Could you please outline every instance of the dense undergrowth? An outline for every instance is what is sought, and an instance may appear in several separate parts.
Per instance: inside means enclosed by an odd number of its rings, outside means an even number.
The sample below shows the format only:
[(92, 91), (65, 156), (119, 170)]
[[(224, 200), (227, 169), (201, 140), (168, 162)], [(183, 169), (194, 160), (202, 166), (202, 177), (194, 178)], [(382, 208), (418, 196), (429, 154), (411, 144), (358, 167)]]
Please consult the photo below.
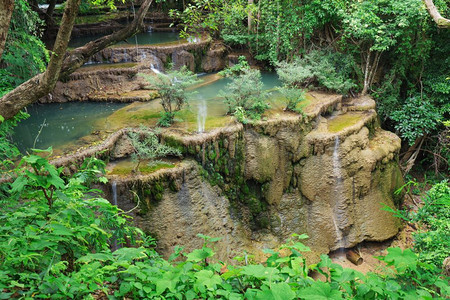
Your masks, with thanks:
[[(450, 188), (446, 182), (439, 183), (432, 188), (424, 199), (425, 205), (410, 219), (423, 225), (417, 235), (414, 249), (389, 248), (387, 256), (378, 258), (388, 265), (382, 272), (365, 274), (336, 265), (324, 254), (318, 264), (309, 265), (302, 253), (310, 250), (302, 242), (306, 235), (295, 235), (277, 250), (266, 250), (269, 257), (265, 263), (245, 264), (241, 258), (233, 264), (227, 264), (214, 258), (214, 242), (219, 239), (198, 235), (204, 239), (203, 247), (186, 254), (182, 248), (177, 246), (168, 260), (161, 258), (153, 249), (155, 241), (136, 228), (130, 226), (125, 214), (100, 196), (97, 191), (87, 188), (96, 181), (104, 182), (103, 172), (104, 162), (94, 159), (87, 160), (76, 174), (68, 177), (62, 175), (62, 171), (49, 164), (42, 152), (23, 157), (20, 167), (15, 170), (17, 178), (7, 188), (7, 197), (2, 197), (0, 221), (0, 299), (19, 298), (89, 299), (107, 297), (112, 298), (197, 299), (213, 298), (232, 299), (345, 299), (349, 298), (366, 299), (426, 299), (449, 296), (448, 278), (441, 273), (442, 259), (448, 254), (449, 244), (445, 234), (449, 224)], [(313, 280), (310, 276), (312, 270), (323, 275), (324, 280)], [(439, 243), (429, 243), (430, 238), (434, 242), (438, 236)]]

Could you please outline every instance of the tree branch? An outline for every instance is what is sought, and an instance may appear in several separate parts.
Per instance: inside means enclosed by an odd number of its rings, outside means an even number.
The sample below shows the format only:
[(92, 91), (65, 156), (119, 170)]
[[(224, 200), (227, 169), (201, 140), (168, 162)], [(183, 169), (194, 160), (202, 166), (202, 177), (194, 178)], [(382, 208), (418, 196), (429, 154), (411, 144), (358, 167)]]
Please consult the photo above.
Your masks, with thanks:
[(133, 21), (126, 27), (118, 31), (111, 34), (90, 42), (83, 46), (70, 51), (64, 61), (62, 68), (60, 79), (64, 80), (72, 73), (86, 62), (88, 61), (91, 56), (109, 46), (113, 45), (119, 41), (121, 41), (139, 32), (142, 26), (146, 14), (153, 0), (144, 0)]
[(145, 0), (142, 4), (134, 20), (126, 27), (112, 34), (90, 42), (83, 46), (73, 50), (64, 56), (66, 51), (73, 25), (81, 0), (68, 0), (61, 25), (55, 42), (54, 51), (49, 64), (45, 72), (37, 75), (20, 85), (0, 99), (0, 113), (6, 120), (12, 118), (23, 108), (30, 104), (35, 102), (52, 91), (58, 80), (63, 79), (87, 62), (90, 56), (117, 42), (125, 39), (139, 31), (143, 23), (144, 18), (153, 0)]
[(423, 0), (430, 15), (433, 19), (437, 26), (441, 28), (450, 28), (450, 19), (447, 19), (441, 16), (441, 15), (434, 4), (432, 0)]

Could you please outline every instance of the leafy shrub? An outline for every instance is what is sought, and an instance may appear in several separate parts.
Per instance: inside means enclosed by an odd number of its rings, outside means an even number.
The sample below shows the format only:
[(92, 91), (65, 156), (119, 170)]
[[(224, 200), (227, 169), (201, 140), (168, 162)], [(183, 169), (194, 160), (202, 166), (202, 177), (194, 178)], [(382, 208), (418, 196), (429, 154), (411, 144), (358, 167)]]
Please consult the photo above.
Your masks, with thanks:
[(139, 74), (148, 80), (150, 86), (157, 89), (161, 100), (160, 102), (165, 112), (159, 121), (159, 125), (167, 127), (173, 123), (176, 112), (180, 110), (187, 104), (187, 100), (190, 94), (185, 90), (189, 87), (199, 82), (196, 75), (184, 66), (179, 70), (171, 70), (166, 73), (168, 74), (157, 74), (157, 78), (144, 74)]
[(282, 62), (278, 64), (277, 73), (281, 80), (289, 87), (323, 87), (331, 91), (335, 91), (339, 93), (346, 94), (356, 86), (350, 78), (353, 71), (353, 63), (352, 57), (336, 52), (317, 51), (313, 50), (303, 58), (299, 58), (292, 62)]
[(161, 161), (155, 159), (170, 155), (175, 156), (180, 156), (182, 155), (180, 150), (174, 148), (160, 143), (159, 138), (156, 132), (149, 129), (145, 127), (141, 127), (138, 132), (130, 131), (128, 133), (135, 151), (132, 155), (132, 160), (137, 163), (134, 168), (134, 172), (135, 171), (139, 170), (139, 166), (142, 160), (149, 160), (148, 166), (154, 166)]
[[(90, 292), (100, 288), (102, 283), (95, 280), (101, 275), (90, 273), (86, 269), (95, 270), (96, 264), (86, 265), (86, 255), (93, 255), (100, 261), (110, 250), (110, 244), (112, 240), (125, 244), (125, 239), (133, 243), (142, 231), (127, 226), (124, 217), (120, 215), (118, 208), (98, 196), (98, 192), (87, 187), (89, 183), (107, 180), (103, 176), (105, 163), (93, 158), (86, 161), (81, 167), (79, 172), (68, 178), (63, 178), (61, 174), (62, 168), (54, 168), (42, 154), (50, 153), (51, 149), (23, 157), (21, 164), (23, 168), (16, 170), (17, 178), (12, 184), (6, 199), (2, 199), (0, 223), (0, 284), (1, 298), (27, 298), (35, 296), (39, 298), (62, 298), (73, 297), (83, 290)], [(71, 285), (77, 278), (70, 275), (84, 269), (86, 276), (80, 277), (77, 284)]]
[(0, 69), (0, 97), (9, 90), (22, 83), (38, 73), (42, 72), (46, 67), (49, 57), (49, 53), (44, 44), (40, 38), (40, 28), (43, 24), (37, 13), (33, 11), (27, 1), (20, 0), (15, 2), (13, 15), (12, 16), (4, 51), (2, 58), (2, 66)]
[(442, 182), (434, 185), (427, 193), (423, 200), (423, 206), (419, 208), (416, 214), (412, 216), (411, 221), (418, 223), (422, 228), (414, 234), (414, 251), (419, 254), (419, 260), (430, 263), (439, 267), (441, 266), (445, 258), (450, 256), (450, 238), (448, 232), (450, 224), (450, 188), (447, 181)]
[(228, 83), (225, 88), (225, 91), (221, 91), (220, 94), (225, 98), (225, 102), (228, 107), (228, 112), (236, 115), (240, 122), (247, 122), (250, 120), (259, 120), (264, 111), (269, 108), (269, 104), (265, 100), (267, 95), (263, 88), (263, 84), (261, 80), (261, 75), (259, 70), (249, 69), (244, 69), (241, 74), (232, 76), (232, 82)]
[(19, 121), (23, 119), (26, 119), (29, 115), (23, 112), (20, 112), (13, 118), (5, 121), (3, 117), (0, 114), (0, 172), (8, 170), (11, 165), (12, 165), (14, 160), (17, 159), (20, 153), (17, 147), (12, 143), (11, 139), (11, 135), (14, 127), (16, 127)]
[(413, 145), (417, 138), (419, 138), (426, 134), (436, 130), (440, 122), (441, 116), (436, 107), (431, 104), (427, 99), (420, 99), (420, 97), (410, 97), (406, 102), (399, 110), (392, 112), (391, 117), (396, 123), (395, 128), (400, 132), (401, 136), (407, 140), (410, 145)]
[(305, 91), (301, 89), (295, 88), (290, 88), (286, 86), (283, 86), (283, 87), (279, 89), (280, 93), (283, 95), (286, 106), (285, 110), (287, 110), (295, 112), (302, 112), (302, 108), (296, 106), (300, 103), (306, 99), (305, 96)]
[(220, 75), (225, 77), (229, 77), (234, 75), (238, 75), (244, 72), (249, 69), (250, 69), (250, 67), (247, 61), (245, 56), (239, 56), (238, 59), (238, 63), (219, 72)]

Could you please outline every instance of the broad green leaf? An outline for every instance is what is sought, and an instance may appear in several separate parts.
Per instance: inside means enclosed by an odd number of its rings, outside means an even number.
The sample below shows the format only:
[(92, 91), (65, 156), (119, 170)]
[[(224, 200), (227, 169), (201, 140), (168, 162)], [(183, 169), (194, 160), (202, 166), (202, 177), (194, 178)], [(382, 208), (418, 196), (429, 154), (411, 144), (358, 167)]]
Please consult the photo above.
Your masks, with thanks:
[(100, 261), (104, 262), (105, 261), (109, 261), (113, 259), (113, 257), (111, 253), (90, 253), (82, 257), (80, 257), (77, 261), (77, 262), (82, 263), (89, 263), (96, 260), (96, 261)]
[(342, 297), (342, 293), (338, 290), (332, 289), (330, 285), (327, 283), (319, 281), (317, 281), (312, 284), (312, 286), (306, 288), (300, 291), (298, 295), (303, 299), (312, 300), (332, 300), (343, 299)]
[(274, 279), (278, 278), (277, 275), (281, 272), (277, 269), (272, 267), (265, 267), (261, 265), (250, 265), (242, 267), (242, 271), (241, 274), (249, 276), (252, 276), (259, 279)]
[(139, 248), (121, 248), (113, 252), (113, 256), (117, 257), (118, 262), (119, 261), (123, 260), (124, 261), (131, 261), (137, 259), (142, 259), (147, 257), (146, 250), (146, 249), (141, 247)]
[(196, 283), (199, 284), (206, 286), (207, 288), (211, 290), (215, 288), (217, 284), (218, 285), (221, 284), (222, 280), (220, 276), (216, 274), (209, 270), (201, 270), (194, 275), (197, 279)]
[(24, 176), (18, 176), (15, 181), (11, 184), (11, 188), (10, 192), (13, 193), (17, 193), (22, 191), (25, 186), (28, 182), (28, 179)]
[(403, 250), (397, 247), (397, 248), (387, 248), (388, 254), (382, 259), (390, 265), (394, 265), (394, 266), (398, 272), (402, 272), (408, 269), (415, 270), (417, 265), (417, 256), (411, 249), (407, 249)]
[(210, 257), (214, 256), (214, 253), (212, 249), (205, 247), (201, 248), (203, 249), (196, 249), (191, 252), (192, 253), (187, 254), (187, 261), (198, 262)]

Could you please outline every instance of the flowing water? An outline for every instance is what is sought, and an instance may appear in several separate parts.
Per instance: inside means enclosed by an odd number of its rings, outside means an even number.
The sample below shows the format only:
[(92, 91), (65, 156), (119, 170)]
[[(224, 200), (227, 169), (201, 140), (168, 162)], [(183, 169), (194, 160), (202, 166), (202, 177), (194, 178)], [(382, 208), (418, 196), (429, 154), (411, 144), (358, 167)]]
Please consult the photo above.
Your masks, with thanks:
[(336, 135), (335, 140), (332, 159), (333, 161), (333, 175), (335, 179), (334, 198), (334, 202), (335, 202), (333, 211), (332, 215), (331, 215), (336, 235), (338, 240), (338, 244), (339, 248), (343, 248), (345, 245), (345, 238), (342, 231), (339, 227), (339, 224), (342, 223), (342, 217), (338, 212), (339, 203), (343, 200), (342, 182), (342, 173), (341, 162), (339, 156), (339, 150), (340, 142), (339, 137), (340, 136)]
[(201, 133), (205, 131), (205, 126), (207, 114), (207, 108), (205, 99), (202, 99), (199, 103), (198, 107), (197, 122), (197, 132)]
[[(178, 32), (157, 32), (153, 31), (149, 32), (145, 32), (136, 34), (136, 35), (116, 44), (133, 44), (133, 46), (136, 42), (140, 45), (158, 44), (172, 42), (180, 40)], [(74, 48), (82, 46), (89, 42), (105, 36), (104, 34), (99, 34), (95, 35), (92, 35), (72, 38), (69, 43), (69, 47)]]
[[(118, 205), (117, 196), (117, 183), (114, 181), (112, 181), (111, 185), (112, 191), (112, 195), (113, 203), (116, 207)], [(113, 238), (112, 249), (113, 251), (118, 249), (117, 238)]]

